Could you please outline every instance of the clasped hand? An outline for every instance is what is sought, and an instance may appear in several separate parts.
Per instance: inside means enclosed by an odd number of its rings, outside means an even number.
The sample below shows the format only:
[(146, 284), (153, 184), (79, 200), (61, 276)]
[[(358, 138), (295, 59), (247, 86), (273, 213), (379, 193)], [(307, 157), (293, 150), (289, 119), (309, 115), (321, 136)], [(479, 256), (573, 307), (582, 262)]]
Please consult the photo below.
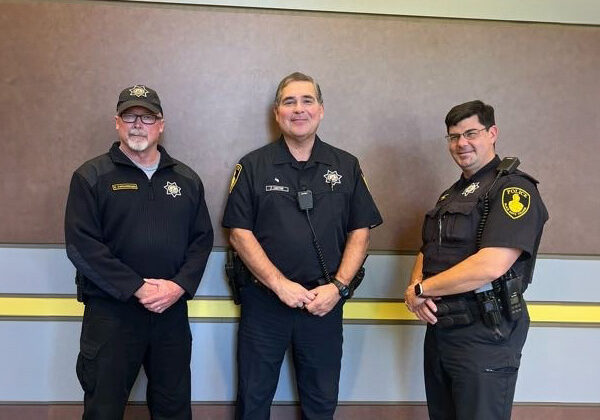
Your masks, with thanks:
[(143, 306), (150, 311), (157, 313), (162, 313), (171, 306), (182, 296), (184, 292), (183, 288), (173, 281), (162, 279), (144, 278), (144, 284), (136, 291), (135, 295)]
[(292, 308), (304, 308), (311, 314), (322, 317), (328, 313), (336, 305), (340, 298), (338, 290), (333, 284), (328, 284), (308, 290), (300, 284), (287, 279), (283, 279), (274, 291), (282, 302)]
[(427, 298), (417, 297), (414, 292), (414, 284), (410, 284), (405, 292), (405, 302), (409, 310), (415, 314), (420, 320), (434, 325), (437, 321), (435, 314), (437, 311), (437, 307), (432, 298)]

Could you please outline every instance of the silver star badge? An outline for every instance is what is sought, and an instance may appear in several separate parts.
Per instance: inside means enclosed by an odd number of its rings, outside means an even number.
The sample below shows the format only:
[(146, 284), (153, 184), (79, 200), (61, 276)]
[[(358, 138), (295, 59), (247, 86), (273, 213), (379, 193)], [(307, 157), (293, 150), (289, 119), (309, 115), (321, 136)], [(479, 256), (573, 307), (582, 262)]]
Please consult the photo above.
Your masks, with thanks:
[(327, 174), (324, 174), (325, 182), (331, 185), (332, 192), (334, 187), (334, 186), (338, 184), (341, 184), (341, 181), (342, 175), (338, 174), (337, 171), (333, 171), (327, 170)]
[(175, 183), (177, 182), (171, 182), (167, 181), (167, 183), (164, 187), (165, 190), (167, 195), (171, 195), (173, 197), (181, 196), (181, 188)]
[(479, 182), (474, 182), (471, 184), (463, 190), (462, 195), (466, 197), (467, 196), (470, 194), (475, 192), (479, 187)]

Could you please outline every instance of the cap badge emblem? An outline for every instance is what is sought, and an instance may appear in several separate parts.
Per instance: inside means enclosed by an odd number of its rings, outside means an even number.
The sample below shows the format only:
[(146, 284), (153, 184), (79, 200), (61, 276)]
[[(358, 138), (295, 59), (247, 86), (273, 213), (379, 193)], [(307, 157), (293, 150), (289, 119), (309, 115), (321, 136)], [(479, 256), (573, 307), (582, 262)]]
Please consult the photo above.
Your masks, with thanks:
[(341, 181), (342, 175), (338, 174), (337, 171), (333, 171), (327, 170), (327, 174), (324, 174), (325, 182), (331, 185), (332, 192), (334, 187), (334, 186), (338, 184), (341, 184)]
[(164, 187), (165, 190), (167, 195), (171, 195), (173, 197), (181, 196), (181, 188), (175, 183), (177, 182), (171, 182), (167, 181), (166, 185)]
[(131, 96), (142, 97), (146, 97), (149, 92), (144, 85), (134, 85), (133, 87), (129, 89), (130, 93)]

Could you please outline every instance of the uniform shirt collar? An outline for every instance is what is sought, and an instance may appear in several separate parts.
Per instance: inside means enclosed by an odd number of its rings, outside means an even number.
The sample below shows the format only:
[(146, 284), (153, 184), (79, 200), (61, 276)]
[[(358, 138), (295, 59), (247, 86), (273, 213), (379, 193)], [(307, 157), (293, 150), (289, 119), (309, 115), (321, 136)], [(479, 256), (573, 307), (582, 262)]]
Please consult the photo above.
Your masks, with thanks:
[(461, 175), (459, 182), (460, 185), (471, 183), (480, 180), (491, 171), (495, 170), (495, 168), (499, 165), (501, 161), (498, 155), (496, 155), (492, 160), (479, 170), (472, 176), (468, 179), (464, 178), (464, 174)]
[[(334, 161), (334, 157), (333, 155), (325, 143), (316, 135), (310, 157), (306, 164), (305, 168), (311, 167), (318, 163), (323, 163), (328, 165), (332, 165)], [(274, 164), (290, 163), (294, 167), (300, 168), (300, 166), (289, 150), (282, 135), (278, 141), (278, 148), (274, 160)]]
[[(134, 163), (119, 149), (120, 142), (114, 142), (109, 152), (110, 156), (114, 163), (122, 164), (130, 166), (136, 167)], [(158, 167), (160, 169), (166, 167), (175, 165), (175, 161), (173, 159), (161, 145), (158, 145), (158, 150), (160, 153), (160, 161)]]

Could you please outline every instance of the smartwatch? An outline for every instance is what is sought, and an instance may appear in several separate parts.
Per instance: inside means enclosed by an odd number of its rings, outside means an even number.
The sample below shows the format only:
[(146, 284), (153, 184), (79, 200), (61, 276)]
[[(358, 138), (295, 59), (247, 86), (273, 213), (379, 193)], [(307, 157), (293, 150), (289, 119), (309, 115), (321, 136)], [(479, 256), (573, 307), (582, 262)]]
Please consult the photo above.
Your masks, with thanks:
[(414, 292), (417, 297), (423, 297), (424, 291), (422, 286), (422, 282), (418, 282), (420, 283), (415, 284), (414, 288)]
[(347, 299), (351, 296), (351, 292), (349, 287), (335, 278), (331, 278), (331, 283), (335, 285), (337, 287), (339, 294), (340, 295), (342, 299)]

